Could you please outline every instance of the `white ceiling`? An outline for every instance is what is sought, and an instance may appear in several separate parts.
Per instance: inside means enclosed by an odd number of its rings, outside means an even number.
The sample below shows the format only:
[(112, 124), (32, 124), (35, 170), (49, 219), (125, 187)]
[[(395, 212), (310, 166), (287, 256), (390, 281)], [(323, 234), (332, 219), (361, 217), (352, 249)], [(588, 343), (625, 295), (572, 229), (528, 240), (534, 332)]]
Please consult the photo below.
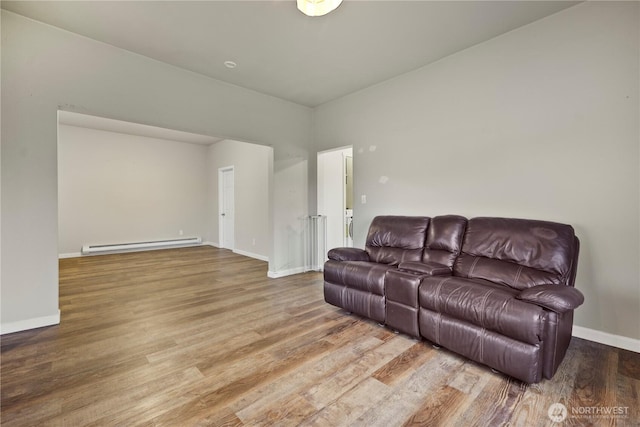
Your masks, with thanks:
[[(2, 8), (160, 61), (220, 80), (307, 106), (313, 107), (426, 65), (444, 57), (574, 5), (579, 2), (552, 1), (346, 1), (335, 11), (323, 17), (309, 18), (297, 11), (295, 0), (282, 1), (276, 0), (252, 1), (1, 1)], [(227, 69), (223, 63), (228, 60), (238, 63), (235, 69)]]

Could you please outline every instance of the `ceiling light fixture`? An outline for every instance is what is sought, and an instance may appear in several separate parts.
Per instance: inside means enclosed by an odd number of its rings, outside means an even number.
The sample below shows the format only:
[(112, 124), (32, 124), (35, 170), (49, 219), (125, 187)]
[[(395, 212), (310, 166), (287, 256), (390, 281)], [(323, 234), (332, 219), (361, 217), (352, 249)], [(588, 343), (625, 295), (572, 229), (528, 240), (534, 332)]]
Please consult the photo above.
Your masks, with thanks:
[(321, 16), (325, 15), (334, 10), (341, 4), (342, 0), (297, 0), (297, 8), (303, 13), (308, 16)]

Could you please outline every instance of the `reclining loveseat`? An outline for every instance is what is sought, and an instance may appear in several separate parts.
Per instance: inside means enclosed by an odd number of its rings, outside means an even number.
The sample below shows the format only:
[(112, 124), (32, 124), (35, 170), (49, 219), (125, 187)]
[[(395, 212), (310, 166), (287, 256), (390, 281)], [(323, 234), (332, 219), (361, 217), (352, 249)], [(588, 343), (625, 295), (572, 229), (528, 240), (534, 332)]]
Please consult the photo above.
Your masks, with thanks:
[(547, 221), (483, 217), (468, 219), (461, 216), (448, 215), (432, 217), (377, 216), (372, 222), (367, 236), (365, 248), (337, 248), (330, 250), (324, 268), (324, 296), (326, 302), (377, 322), (397, 331), (429, 341), (527, 383), (536, 383), (555, 374), (565, 354), (571, 338), (574, 310), (584, 302), (584, 296), (574, 287), (580, 243), (571, 226)]

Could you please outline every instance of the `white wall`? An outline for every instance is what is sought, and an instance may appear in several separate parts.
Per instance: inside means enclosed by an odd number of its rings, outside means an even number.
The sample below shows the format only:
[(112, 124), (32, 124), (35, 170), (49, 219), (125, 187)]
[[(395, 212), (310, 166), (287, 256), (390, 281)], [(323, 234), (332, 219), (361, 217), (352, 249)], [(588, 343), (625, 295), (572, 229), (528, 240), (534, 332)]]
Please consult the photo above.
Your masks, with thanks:
[[(546, 219), (572, 224), (583, 242), (576, 285), (585, 295), (586, 303), (576, 311), (576, 325), (617, 336), (640, 339), (640, 290), (639, 61), (638, 2), (586, 2), (451, 56), (423, 68), (317, 108), (314, 118), (315, 136), (318, 151), (346, 145), (354, 145), (355, 179), (355, 245), (362, 246), (371, 219), (377, 214), (460, 214), (470, 217), (484, 215)], [(367, 194), (368, 204), (360, 204), (361, 194)]]
[(195, 236), (205, 238), (208, 230), (206, 210), (208, 170), (206, 160), (207, 146), (64, 125), (60, 125), (58, 132), (58, 212), (59, 254), (78, 254), (83, 245), (121, 243), (169, 239)]
[(309, 163), (307, 159), (293, 158), (274, 162), (274, 167), (281, 172), (274, 174), (273, 184), (276, 190), (271, 196), (273, 211), (279, 211), (279, 215), (274, 214), (273, 229), (273, 235), (280, 240), (280, 250), (275, 251), (274, 257), (270, 258), (269, 269), (269, 277), (275, 277), (304, 272), (304, 250), (303, 246), (304, 234), (304, 218), (308, 215)]
[(269, 188), (271, 180), (270, 172), (273, 162), (273, 150), (269, 147), (229, 140), (224, 140), (209, 146), (207, 155), (209, 170), (207, 181), (209, 183), (207, 221), (210, 231), (210, 241), (219, 247), (219, 227), (218, 170), (223, 167), (234, 166), (235, 245), (233, 251), (260, 259), (268, 259), (271, 244), (269, 234), (270, 226), (270, 217)]
[(134, 242), (197, 236), (217, 246), (219, 241), (218, 218), (218, 168), (234, 165), (235, 189), (235, 252), (267, 260), (270, 248), (269, 231), (269, 166), (273, 161), (273, 148), (230, 140), (225, 140), (208, 146), (118, 133), (66, 125), (59, 125), (58, 141), (59, 253), (64, 254), (78, 254), (82, 245)]
[[(1, 214), (1, 300), (0, 331), (4, 333), (21, 329), (55, 323), (58, 318), (57, 117), (58, 109), (206, 135), (259, 143), (274, 147), (272, 196), (292, 200), (284, 213), (275, 204), (272, 214), (272, 227), (297, 229), (299, 225), (293, 217), (307, 214), (307, 167), (311, 142), (311, 109), (208, 78), (1, 10), (1, 89), (2, 93)], [(280, 260), (288, 255), (291, 246), (287, 238), (273, 230), (272, 259)], [(272, 268), (285, 263), (279, 260)]]

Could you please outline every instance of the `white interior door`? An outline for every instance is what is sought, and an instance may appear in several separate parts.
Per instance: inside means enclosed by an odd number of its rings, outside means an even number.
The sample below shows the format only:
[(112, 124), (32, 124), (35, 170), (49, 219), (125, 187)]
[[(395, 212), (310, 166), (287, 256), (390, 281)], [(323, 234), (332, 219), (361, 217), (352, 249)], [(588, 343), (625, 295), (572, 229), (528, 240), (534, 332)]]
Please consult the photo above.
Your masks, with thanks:
[(233, 167), (219, 168), (219, 224), (220, 246), (227, 249), (234, 249), (234, 188), (234, 171)]

